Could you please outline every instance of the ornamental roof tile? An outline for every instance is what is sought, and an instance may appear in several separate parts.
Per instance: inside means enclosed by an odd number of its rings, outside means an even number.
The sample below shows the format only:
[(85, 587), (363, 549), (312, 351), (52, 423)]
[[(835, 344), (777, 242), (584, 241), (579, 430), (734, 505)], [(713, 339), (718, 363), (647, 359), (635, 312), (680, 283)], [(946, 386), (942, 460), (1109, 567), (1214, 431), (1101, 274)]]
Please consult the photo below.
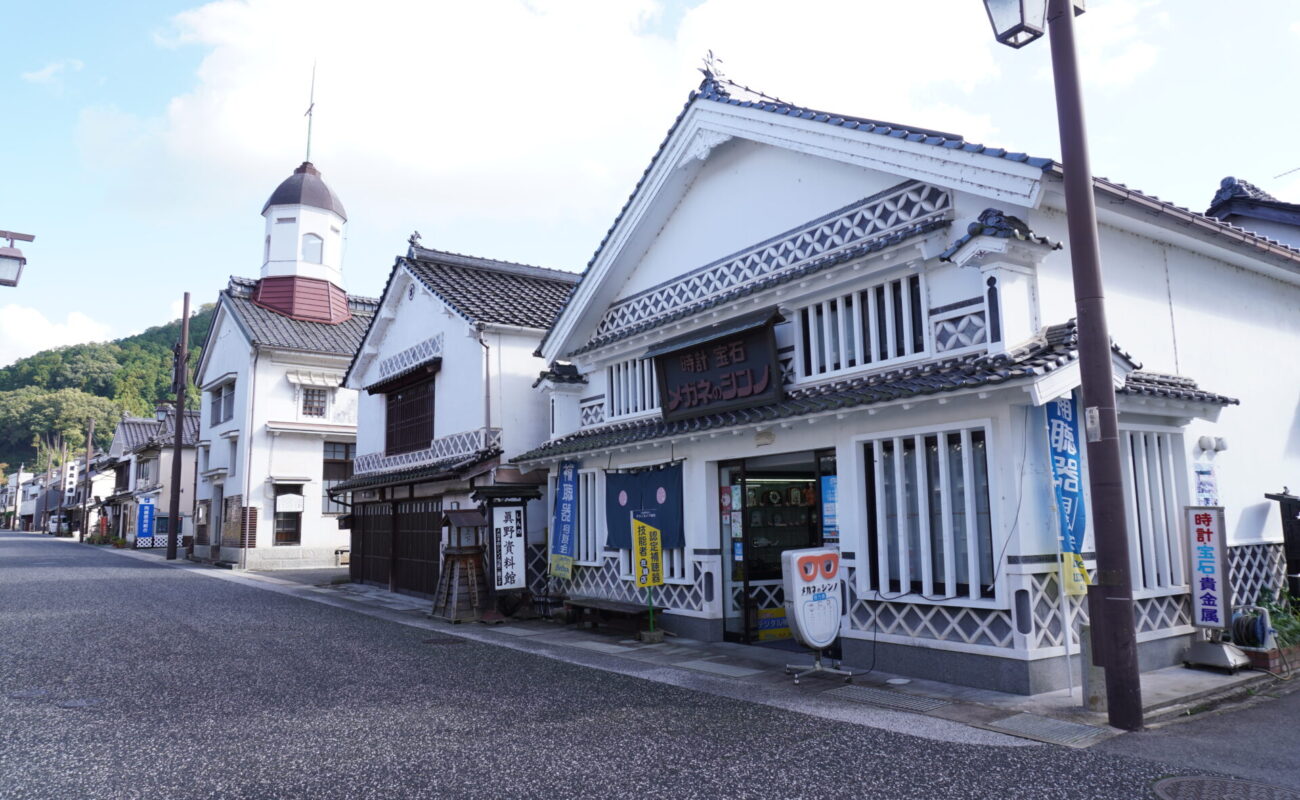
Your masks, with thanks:
[(1061, 243), (1052, 240), (1045, 236), (1034, 234), (1025, 222), (1014, 216), (1008, 215), (1000, 209), (988, 208), (980, 214), (978, 218), (968, 225), (966, 234), (954, 241), (952, 245), (939, 256), (940, 260), (949, 261), (966, 244), (979, 236), (985, 236), (997, 238), (1013, 238), (1046, 246), (1052, 249), (1062, 249)]
[[(728, 428), (953, 391), (991, 386), (1048, 374), (1078, 360), (1077, 329), (1073, 319), (1065, 324), (1046, 327), (1037, 337), (1009, 353), (992, 355), (970, 354), (804, 388), (791, 388), (783, 400), (751, 408), (709, 414), (691, 419), (668, 422), (656, 419), (608, 425), (559, 438), (511, 459), (515, 464), (629, 445), (694, 433)], [(1219, 404), (1236, 403), (1232, 399), (1196, 390), (1194, 382), (1180, 399)], [(1146, 387), (1157, 384), (1141, 377), (1122, 393), (1146, 393)], [(1114, 346), (1113, 351), (1140, 370), (1140, 366), (1125, 352)]]
[(579, 277), (576, 273), (428, 249), (412, 245), (408, 257), (398, 261), (427, 288), (469, 321), (541, 329), (548, 329)]
[(351, 356), (355, 353), (378, 305), (375, 299), (348, 295), (348, 303), (352, 316), (347, 320), (334, 324), (294, 319), (253, 303), (252, 295), (258, 281), (232, 276), (228, 287), (223, 293), (233, 312), (254, 343), (262, 346)]

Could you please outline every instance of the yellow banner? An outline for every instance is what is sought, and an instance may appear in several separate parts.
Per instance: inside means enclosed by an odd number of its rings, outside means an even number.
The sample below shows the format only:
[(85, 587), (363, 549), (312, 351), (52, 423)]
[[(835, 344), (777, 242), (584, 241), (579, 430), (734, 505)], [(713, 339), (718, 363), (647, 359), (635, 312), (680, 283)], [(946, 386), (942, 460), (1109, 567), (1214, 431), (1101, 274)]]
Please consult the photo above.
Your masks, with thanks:
[(575, 559), (572, 557), (555, 553), (551, 553), (549, 561), (549, 572), (552, 577), (568, 580), (572, 578), (572, 570)]
[(1066, 552), (1062, 554), (1062, 579), (1064, 591), (1066, 595), (1074, 596), (1085, 595), (1090, 580), (1081, 554)]
[(633, 571), (636, 586), (640, 588), (663, 585), (663, 576), (661, 531), (640, 519), (634, 514), (632, 519)]

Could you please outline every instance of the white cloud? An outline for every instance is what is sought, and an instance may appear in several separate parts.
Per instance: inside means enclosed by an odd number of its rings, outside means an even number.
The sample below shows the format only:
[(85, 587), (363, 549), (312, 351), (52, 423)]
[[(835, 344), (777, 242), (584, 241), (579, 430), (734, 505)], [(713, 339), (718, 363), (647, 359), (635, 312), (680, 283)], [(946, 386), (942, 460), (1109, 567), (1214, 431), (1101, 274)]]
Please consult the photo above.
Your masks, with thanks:
[(99, 322), (80, 312), (69, 312), (63, 322), (49, 320), (40, 310), (12, 304), (7, 304), (0, 308), (0, 365), (7, 365), (18, 359), (49, 348), (94, 341), (103, 341), (110, 338), (110, 325)]
[[(84, 112), (79, 133), (87, 163), (131, 176), (114, 184), (127, 202), (156, 204), (168, 214), (260, 202), (303, 155), (308, 90), (313, 61), (318, 67), (312, 158), (352, 212), (364, 208), (366, 223), (377, 228), (391, 220), (432, 220), (444, 229), (496, 219), (541, 225), (607, 225), (698, 79), (699, 58), (712, 47), (736, 80), (803, 104), (962, 133), (978, 140), (996, 137), (988, 114), (960, 110), (957, 100), (999, 72), (979, 4), (955, 3), (938, 26), (928, 4), (763, 0), (708, 0), (687, 11), (670, 39), (656, 28), (662, 5), (651, 0), (485, 0), (473, 3), (407, 3), (379, 0), (359, 6), (340, 0), (218, 0), (175, 16), (172, 30), (155, 38), (162, 46), (205, 48), (195, 85), (152, 118), (138, 118), (107, 107)], [(782, 47), (781, 41), (817, 42), (816, 47)]]
[(79, 59), (65, 59), (59, 61), (51, 62), (41, 69), (30, 72), (21, 73), (21, 79), (29, 83), (41, 85), (58, 85), (64, 72), (78, 72), (85, 66)]

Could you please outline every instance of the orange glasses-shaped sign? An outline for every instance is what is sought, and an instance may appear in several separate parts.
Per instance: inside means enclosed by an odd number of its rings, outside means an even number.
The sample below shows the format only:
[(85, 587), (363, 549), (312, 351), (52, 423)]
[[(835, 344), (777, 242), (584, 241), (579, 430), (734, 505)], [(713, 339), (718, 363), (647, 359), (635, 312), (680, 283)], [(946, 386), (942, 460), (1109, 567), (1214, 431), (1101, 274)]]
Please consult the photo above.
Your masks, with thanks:
[(839, 553), (824, 553), (799, 557), (796, 563), (799, 574), (804, 582), (812, 582), (819, 579), (831, 580), (837, 576), (839, 565)]

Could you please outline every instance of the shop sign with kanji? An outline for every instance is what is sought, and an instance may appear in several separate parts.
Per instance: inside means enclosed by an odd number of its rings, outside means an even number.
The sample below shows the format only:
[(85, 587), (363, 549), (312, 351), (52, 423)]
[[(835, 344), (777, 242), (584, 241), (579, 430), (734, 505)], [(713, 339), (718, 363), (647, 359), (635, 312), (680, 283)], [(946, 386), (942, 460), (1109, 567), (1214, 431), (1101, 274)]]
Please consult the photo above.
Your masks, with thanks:
[(494, 586), (497, 591), (521, 589), (525, 588), (525, 565), (526, 561), (524, 513), (522, 506), (497, 506), (492, 509), (492, 536)]
[(770, 323), (655, 355), (663, 418), (668, 421), (768, 403), (780, 399), (782, 390), (781, 371), (776, 359), (773, 331)]
[(1209, 628), (1226, 628), (1230, 618), (1231, 591), (1228, 585), (1224, 516), (1222, 507), (1204, 506), (1185, 507), (1187, 544), (1189, 556), (1189, 581), (1192, 598), (1192, 621), (1195, 626)]

